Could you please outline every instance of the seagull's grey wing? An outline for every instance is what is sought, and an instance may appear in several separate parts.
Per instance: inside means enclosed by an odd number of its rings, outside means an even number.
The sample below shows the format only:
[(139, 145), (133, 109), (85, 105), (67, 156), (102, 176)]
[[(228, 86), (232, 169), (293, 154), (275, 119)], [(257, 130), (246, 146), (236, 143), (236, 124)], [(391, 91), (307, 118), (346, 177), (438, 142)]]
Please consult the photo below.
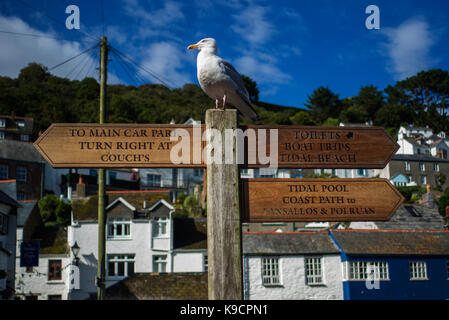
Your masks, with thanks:
[[(234, 67), (228, 62), (224, 60), (220, 60), (220, 64), (223, 68), (225, 72), (232, 80), (236, 86), (236, 92), (238, 96), (242, 99), (246, 106), (240, 106), (239, 110), (246, 116), (254, 120), (258, 120), (258, 116), (252, 105), (250, 101), (249, 96), (243, 81), (240, 75)], [(249, 108), (249, 110), (245, 109)]]

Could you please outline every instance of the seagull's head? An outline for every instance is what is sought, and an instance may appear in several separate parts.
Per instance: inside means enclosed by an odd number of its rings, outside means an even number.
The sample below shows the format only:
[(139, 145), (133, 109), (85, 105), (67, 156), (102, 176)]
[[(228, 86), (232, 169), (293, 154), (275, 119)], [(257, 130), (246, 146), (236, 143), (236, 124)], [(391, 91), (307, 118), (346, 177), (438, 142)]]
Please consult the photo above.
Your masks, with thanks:
[(198, 43), (191, 45), (188, 46), (188, 49), (197, 49), (200, 51), (207, 51), (212, 53), (215, 54), (217, 53), (218, 49), (216, 42), (216, 40), (212, 38), (205, 38), (201, 40)]

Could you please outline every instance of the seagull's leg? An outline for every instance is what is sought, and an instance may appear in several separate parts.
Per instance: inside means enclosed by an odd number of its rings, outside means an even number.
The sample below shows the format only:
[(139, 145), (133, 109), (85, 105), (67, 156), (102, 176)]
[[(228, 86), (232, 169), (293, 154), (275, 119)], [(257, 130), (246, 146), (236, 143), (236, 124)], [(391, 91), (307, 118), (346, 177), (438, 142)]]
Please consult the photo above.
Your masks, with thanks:
[(219, 106), (219, 101), (220, 100), (216, 99), (216, 104), (215, 109), (219, 109), (219, 107), (218, 104)]
[(225, 108), (226, 100), (226, 94), (224, 94), (223, 99), (223, 106), (222, 110), (226, 109)]

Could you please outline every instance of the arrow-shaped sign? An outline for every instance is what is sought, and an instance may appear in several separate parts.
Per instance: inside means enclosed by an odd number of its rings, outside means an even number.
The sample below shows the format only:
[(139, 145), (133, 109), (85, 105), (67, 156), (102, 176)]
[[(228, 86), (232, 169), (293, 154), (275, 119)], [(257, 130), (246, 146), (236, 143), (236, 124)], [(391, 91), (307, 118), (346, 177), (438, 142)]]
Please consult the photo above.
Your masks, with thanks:
[(315, 221), (388, 221), (402, 203), (404, 198), (387, 179), (242, 179), (242, 202), (242, 218), (244, 222), (292, 222)]
[[(209, 135), (204, 125), (109, 124), (52, 124), (38, 139), (33, 145), (53, 167), (66, 168), (153, 167), (205, 167), (204, 154), (206, 143), (205, 135)], [(226, 143), (237, 137), (237, 144), (240, 155), (229, 157), (245, 168), (260, 168), (264, 167), (293, 168), (384, 168), (400, 146), (380, 127), (303, 127), (281, 126), (250, 126), (235, 129), (230, 131), (231, 140), (223, 136), (217, 140)], [(181, 162), (177, 161), (178, 149), (187, 157)], [(182, 141), (188, 141), (181, 149), (178, 144)], [(178, 130), (183, 132), (180, 138)], [(176, 153), (171, 151), (176, 147)], [(229, 159), (228, 155), (222, 157)], [(178, 135), (177, 139), (171, 138)], [(228, 150), (233, 151), (232, 146)]]

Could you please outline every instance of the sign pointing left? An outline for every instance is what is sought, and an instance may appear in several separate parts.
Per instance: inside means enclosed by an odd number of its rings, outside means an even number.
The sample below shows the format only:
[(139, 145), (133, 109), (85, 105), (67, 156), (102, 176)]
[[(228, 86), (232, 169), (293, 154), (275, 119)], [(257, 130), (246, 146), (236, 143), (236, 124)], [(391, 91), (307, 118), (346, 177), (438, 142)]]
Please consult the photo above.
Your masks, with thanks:
[(204, 167), (201, 155), (190, 154), (190, 161), (186, 164), (175, 165), (171, 158), (171, 151), (176, 142), (170, 138), (175, 135), (175, 129), (184, 129), (192, 137), (196, 136), (194, 130), (199, 130), (196, 134), (199, 138), (190, 140), (191, 150), (199, 147), (202, 151), (201, 126), (183, 125), (129, 124), (52, 124), (34, 143), (35, 147), (47, 161), (51, 165), (56, 168), (87, 168), (152, 167)]

